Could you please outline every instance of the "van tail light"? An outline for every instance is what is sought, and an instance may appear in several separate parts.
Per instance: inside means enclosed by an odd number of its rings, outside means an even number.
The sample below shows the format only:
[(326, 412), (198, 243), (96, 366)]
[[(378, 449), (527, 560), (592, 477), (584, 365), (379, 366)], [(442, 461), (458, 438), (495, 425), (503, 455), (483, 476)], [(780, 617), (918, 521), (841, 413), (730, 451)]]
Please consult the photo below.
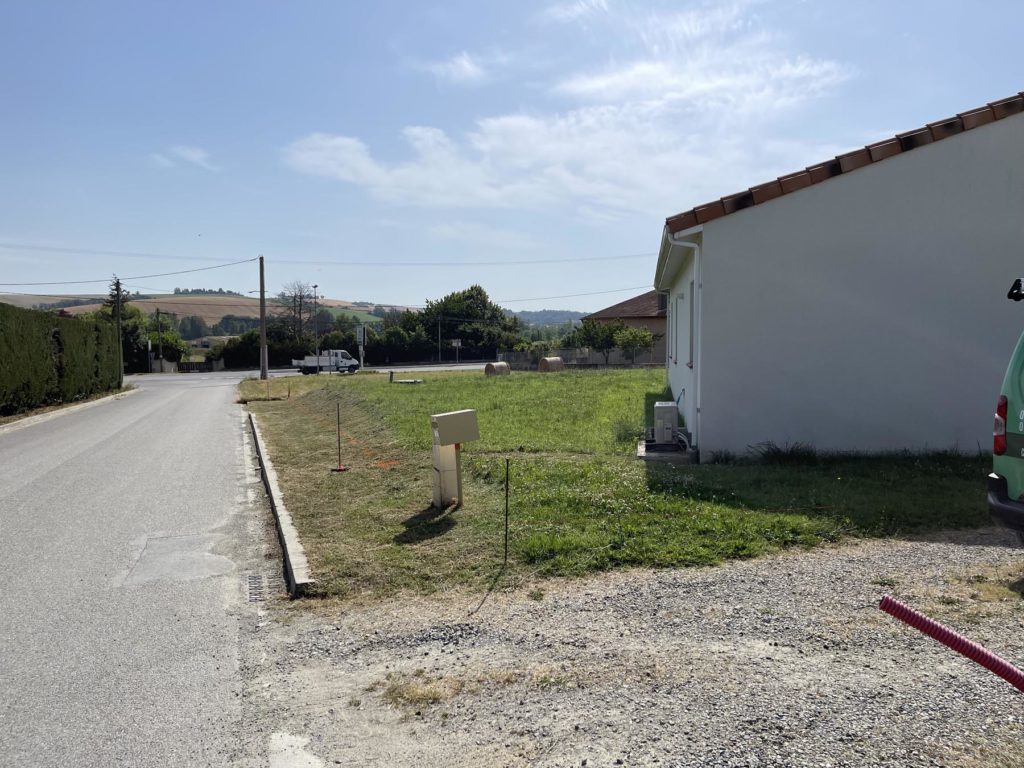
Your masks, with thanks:
[(1006, 421), (1008, 409), (1008, 401), (1006, 395), (1000, 395), (998, 402), (994, 421), (993, 436), (993, 453), (1000, 456), (1005, 454), (1007, 446), (1006, 435)]

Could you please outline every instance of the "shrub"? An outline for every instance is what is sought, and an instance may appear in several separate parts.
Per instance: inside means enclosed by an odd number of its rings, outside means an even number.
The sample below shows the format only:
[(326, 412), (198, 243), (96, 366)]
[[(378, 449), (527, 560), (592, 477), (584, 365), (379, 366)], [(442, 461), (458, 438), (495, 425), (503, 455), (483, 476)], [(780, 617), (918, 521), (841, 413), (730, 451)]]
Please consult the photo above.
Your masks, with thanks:
[(120, 386), (121, 380), (117, 351), (116, 329), (109, 322), (61, 317), (48, 313), (0, 304), (0, 415), (7, 415), (47, 404), (69, 402)]

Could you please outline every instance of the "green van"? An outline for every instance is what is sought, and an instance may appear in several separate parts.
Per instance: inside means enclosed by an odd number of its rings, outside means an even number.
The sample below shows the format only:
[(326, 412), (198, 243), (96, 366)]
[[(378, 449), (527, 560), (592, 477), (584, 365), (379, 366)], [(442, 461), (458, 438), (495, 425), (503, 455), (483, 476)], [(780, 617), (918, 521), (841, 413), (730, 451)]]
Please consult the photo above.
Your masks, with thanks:
[[(993, 432), (993, 471), (988, 477), (988, 506), (994, 519), (1008, 528), (1013, 529), (1024, 544), (1024, 334), (1022, 334), (1010, 359), (997, 403)], [(1008, 294), (1007, 298), (1016, 301), (1024, 300), (1024, 290), (1021, 279), (1016, 279)]]

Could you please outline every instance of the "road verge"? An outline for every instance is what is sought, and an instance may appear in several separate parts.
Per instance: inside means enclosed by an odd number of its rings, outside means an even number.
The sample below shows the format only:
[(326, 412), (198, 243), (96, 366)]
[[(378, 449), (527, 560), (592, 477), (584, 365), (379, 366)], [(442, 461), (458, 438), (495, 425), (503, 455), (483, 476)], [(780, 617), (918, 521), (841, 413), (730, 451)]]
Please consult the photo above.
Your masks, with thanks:
[(248, 416), (260, 465), (262, 479), (270, 501), (283, 554), (286, 585), (290, 596), (296, 598), (305, 596), (314, 585), (306, 555), (291, 517), (285, 505), (278, 481), (276, 472), (270, 459), (256, 419), (253, 413), (249, 411)]

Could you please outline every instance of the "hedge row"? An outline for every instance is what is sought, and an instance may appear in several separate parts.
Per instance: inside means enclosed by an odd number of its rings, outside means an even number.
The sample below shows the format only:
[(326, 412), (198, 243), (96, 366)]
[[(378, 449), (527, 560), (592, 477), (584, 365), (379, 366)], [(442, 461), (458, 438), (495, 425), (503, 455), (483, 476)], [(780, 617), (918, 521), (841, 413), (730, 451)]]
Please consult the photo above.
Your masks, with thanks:
[(0, 304), (0, 415), (7, 415), (43, 405), (70, 402), (119, 387), (121, 382), (118, 358), (118, 342), (116, 329), (111, 322), (59, 317), (50, 313)]

